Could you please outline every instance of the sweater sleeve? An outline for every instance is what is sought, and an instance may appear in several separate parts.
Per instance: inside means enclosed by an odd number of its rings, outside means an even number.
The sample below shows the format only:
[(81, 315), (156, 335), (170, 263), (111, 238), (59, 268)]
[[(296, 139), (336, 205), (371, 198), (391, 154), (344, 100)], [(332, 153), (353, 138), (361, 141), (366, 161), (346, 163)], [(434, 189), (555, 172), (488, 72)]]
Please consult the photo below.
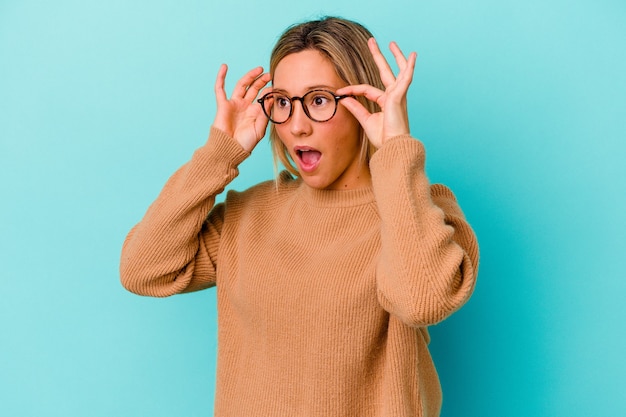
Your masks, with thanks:
[(166, 183), (156, 200), (151, 204), (142, 220), (131, 229), (123, 244), (120, 265), (120, 274), (122, 285), (131, 292), (146, 296), (163, 297), (179, 293), (199, 290), (215, 285), (217, 251), (222, 228), (224, 207), (221, 203), (214, 207), (215, 198), (238, 174), (238, 166), (249, 154), (222, 131), (212, 127), (208, 142), (204, 146), (195, 151), (191, 160), (175, 172)]
[(407, 135), (393, 138), (377, 151), (370, 162), (374, 191), (381, 218), (381, 253), (377, 269), (377, 294), (381, 306), (410, 326), (427, 326), (441, 321), (458, 309), (467, 301), (474, 289), (478, 266), (479, 253), (476, 237), (466, 220), (451, 191), (443, 185), (430, 185), (424, 171), (425, 155), (423, 144)]

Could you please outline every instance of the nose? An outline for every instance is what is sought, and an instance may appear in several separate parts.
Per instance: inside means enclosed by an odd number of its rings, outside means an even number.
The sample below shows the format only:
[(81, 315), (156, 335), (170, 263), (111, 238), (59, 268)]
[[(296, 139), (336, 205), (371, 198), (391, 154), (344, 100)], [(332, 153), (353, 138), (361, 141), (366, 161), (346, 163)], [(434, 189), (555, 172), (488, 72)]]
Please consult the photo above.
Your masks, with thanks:
[(294, 100), (292, 105), (294, 106), (290, 120), (288, 121), (291, 133), (295, 136), (307, 135), (311, 133), (312, 125), (312, 121), (308, 117), (304, 111), (303, 104), (300, 100)]

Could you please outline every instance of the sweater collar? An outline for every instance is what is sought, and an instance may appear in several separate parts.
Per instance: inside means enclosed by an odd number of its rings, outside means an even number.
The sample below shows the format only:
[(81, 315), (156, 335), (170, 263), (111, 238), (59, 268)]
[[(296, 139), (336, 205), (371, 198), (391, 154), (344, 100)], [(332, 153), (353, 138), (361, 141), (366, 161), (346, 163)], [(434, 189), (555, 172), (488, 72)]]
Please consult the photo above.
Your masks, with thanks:
[(372, 185), (371, 186), (348, 190), (323, 190), (312, 188), (299, 178), (300, 183), (299, 192), (308, 203), (314, 206), (323, 207), (349, 207), (369, 204), (375, 201)]

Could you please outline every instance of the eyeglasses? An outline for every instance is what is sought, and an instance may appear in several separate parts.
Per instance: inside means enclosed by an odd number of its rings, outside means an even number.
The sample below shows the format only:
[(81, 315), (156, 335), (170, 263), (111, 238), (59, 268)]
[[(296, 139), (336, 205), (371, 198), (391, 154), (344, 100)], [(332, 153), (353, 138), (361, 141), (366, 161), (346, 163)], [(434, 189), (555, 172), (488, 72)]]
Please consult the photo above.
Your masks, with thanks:
[(281, 124), (286, 122), (293, 114), (293, 105), (294, 101), (300, 101), (303, 109), (307, 117), (316, 122), (325, 122), (331, 119), (336, 113), (338, 101), (349, 96), (345, 95), (339, 96), (330, 91), (321, 89), (316, 89), (308, 92), (301, 97), (295, 96), (291, 98), (281, 93), (271, 92), (266, 94), (257, 100), (261, 105), (266, 116), (275, 124)]

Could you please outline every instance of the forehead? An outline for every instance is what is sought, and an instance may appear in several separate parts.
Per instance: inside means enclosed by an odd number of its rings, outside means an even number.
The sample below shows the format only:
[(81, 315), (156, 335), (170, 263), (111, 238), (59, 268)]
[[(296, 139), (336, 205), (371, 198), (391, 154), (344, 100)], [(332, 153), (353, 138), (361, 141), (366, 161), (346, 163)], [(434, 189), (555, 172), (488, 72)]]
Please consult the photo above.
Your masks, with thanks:
[(283, 90), (292, 94), (302, 94), (311, 89), (323, 87), (337, 89), (346, 85), (337, 74), (334, 66), (330, 60), (320, 52), (316, 50), (306, 50), (288, 55), (279, 62), (276, 67), (273, 76), (273, 87), (279, 90)]

